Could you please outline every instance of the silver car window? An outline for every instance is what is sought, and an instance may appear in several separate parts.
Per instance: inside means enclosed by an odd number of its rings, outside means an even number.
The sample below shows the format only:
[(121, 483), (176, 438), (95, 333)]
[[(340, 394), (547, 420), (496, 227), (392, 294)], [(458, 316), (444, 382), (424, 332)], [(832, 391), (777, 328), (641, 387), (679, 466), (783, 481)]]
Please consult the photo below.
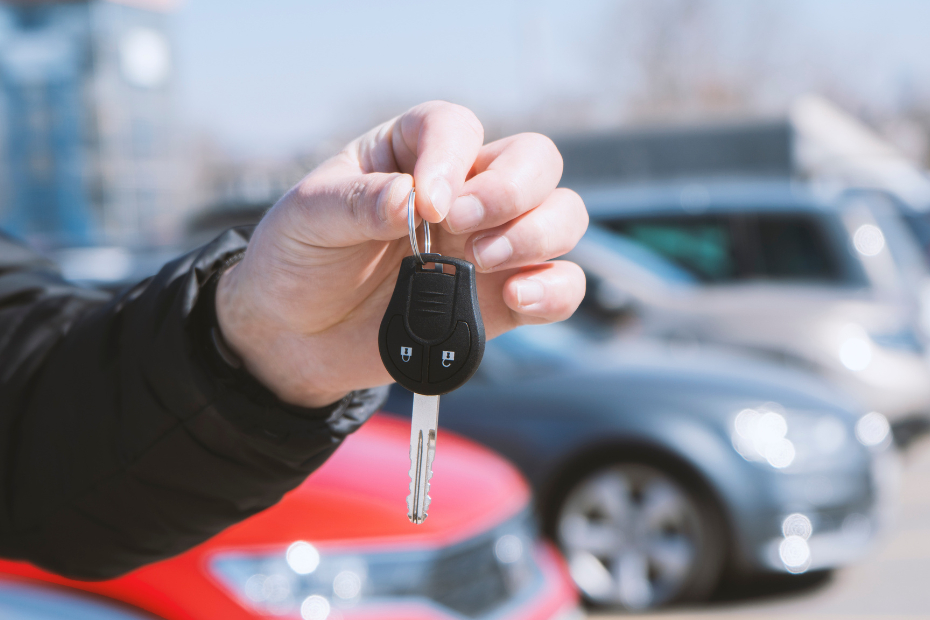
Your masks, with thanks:
[(734, 241), (730, 224), (725, 218), (713, 216), (701, 217), (655, 217), (614, 219), (603, 223), (606, 228), (644, 246), (682, 268), (701, 281), (712, 283), (727, 282), (738, 278), (738, 268)]
[(617, 218), (603, 223), (615, 233), (644, 246), (682, 268), (705, 283), (714, 284), (754, 280), (848, 284), (850, 279), (837, 253), (837, 249), (817, 217), (798, 212), (776, 212), (772, 213), (717, 214), (633, 217)]
[(761, 214), (756, 217), (754, 229), (757, 244), (749, 250), (753, 264), (750, 277), (784, 281), (840, 282), (844, 279), (831, 244), (815, 218), (801, 214)]

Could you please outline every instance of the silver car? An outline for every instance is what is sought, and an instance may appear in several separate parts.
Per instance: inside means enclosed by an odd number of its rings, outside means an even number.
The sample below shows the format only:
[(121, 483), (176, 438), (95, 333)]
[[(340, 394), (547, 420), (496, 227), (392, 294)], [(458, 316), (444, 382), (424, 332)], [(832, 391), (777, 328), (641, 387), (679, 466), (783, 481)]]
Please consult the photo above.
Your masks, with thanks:
[(925, 259), (890, 198), (878, 192), (818, 187), (779, 181), (669, 182), (655, 185), (601, 187), (580, 190), (591, 213), (593, 226), (572, 256), (589, 273), (589, 294), (607, 311), (613, 309), (626, 320), (617, 322), (619, 333), (645, 335), (700, 345), (708, 342), (732, 347), (817, 373), (854, 396), (866, 409), (878, 411), (896, 421), (930, 414), (930, 370), (926, 345), (930, 322), (930, 290)]

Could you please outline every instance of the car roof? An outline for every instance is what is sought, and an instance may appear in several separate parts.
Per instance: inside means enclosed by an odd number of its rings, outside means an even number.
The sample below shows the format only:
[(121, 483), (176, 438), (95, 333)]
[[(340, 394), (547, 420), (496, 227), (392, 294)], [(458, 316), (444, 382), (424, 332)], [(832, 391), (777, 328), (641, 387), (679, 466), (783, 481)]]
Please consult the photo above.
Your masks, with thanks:
[(785, 178), (698, 178), (646, 183), (602, 183), (573, 188), (582, 196), (592, 218), (598, 220), (620, 215), (721, 213), (752, 212), (818, 212), (838, 209), (837, 196), (846, 188), (834, 185), (815, 185)]

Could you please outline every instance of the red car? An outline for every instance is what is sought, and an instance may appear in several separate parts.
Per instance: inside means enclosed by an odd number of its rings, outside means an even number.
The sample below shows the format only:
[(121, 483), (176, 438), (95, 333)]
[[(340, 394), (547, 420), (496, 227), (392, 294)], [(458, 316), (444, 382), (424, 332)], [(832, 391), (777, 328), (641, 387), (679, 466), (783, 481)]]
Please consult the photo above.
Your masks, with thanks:
[(574, 587), (557, 552), (537, 536), (530, 516), (528, 487), (517, 471), (500, 457), (447, 431), (440, 435), (434, 468), (429, 519), (419, 527), (408, 523), (406, 512), (409, 460), (409, 422), (379, 414), (353, 435), (321, 469), (275, 506), (231, 528), (182, 555), (145, 567), (118, 579), (100, 582), (80, 582), (64, 579), (19, 562), (0, 561), (0, 617), (17, 619), (102, 618), (125, 620), (153, 615), (169, 620), (251, 620), (268, 617), (310, 620), (403, 620), (476, 619), (567, 620), (581, 617)]

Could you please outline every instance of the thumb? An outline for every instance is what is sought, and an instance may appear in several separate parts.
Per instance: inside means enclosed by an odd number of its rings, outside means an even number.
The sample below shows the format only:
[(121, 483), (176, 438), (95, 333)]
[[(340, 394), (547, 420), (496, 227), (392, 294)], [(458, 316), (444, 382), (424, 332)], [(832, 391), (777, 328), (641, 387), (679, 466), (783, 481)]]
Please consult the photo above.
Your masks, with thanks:
[(373, 173), (331, 176), (321, 169), (320, 174), (312, 173), (280, 200), (273, 210), (287, 210), (288, 225), (295, 226), (294, 233), (299, 235), (304, 242), (320, 247), (344, 247), (372, 240), (394, 240), (407, 235), (407, 198), (413, 185), (413, 179), (410, 174), (394, 173)]

